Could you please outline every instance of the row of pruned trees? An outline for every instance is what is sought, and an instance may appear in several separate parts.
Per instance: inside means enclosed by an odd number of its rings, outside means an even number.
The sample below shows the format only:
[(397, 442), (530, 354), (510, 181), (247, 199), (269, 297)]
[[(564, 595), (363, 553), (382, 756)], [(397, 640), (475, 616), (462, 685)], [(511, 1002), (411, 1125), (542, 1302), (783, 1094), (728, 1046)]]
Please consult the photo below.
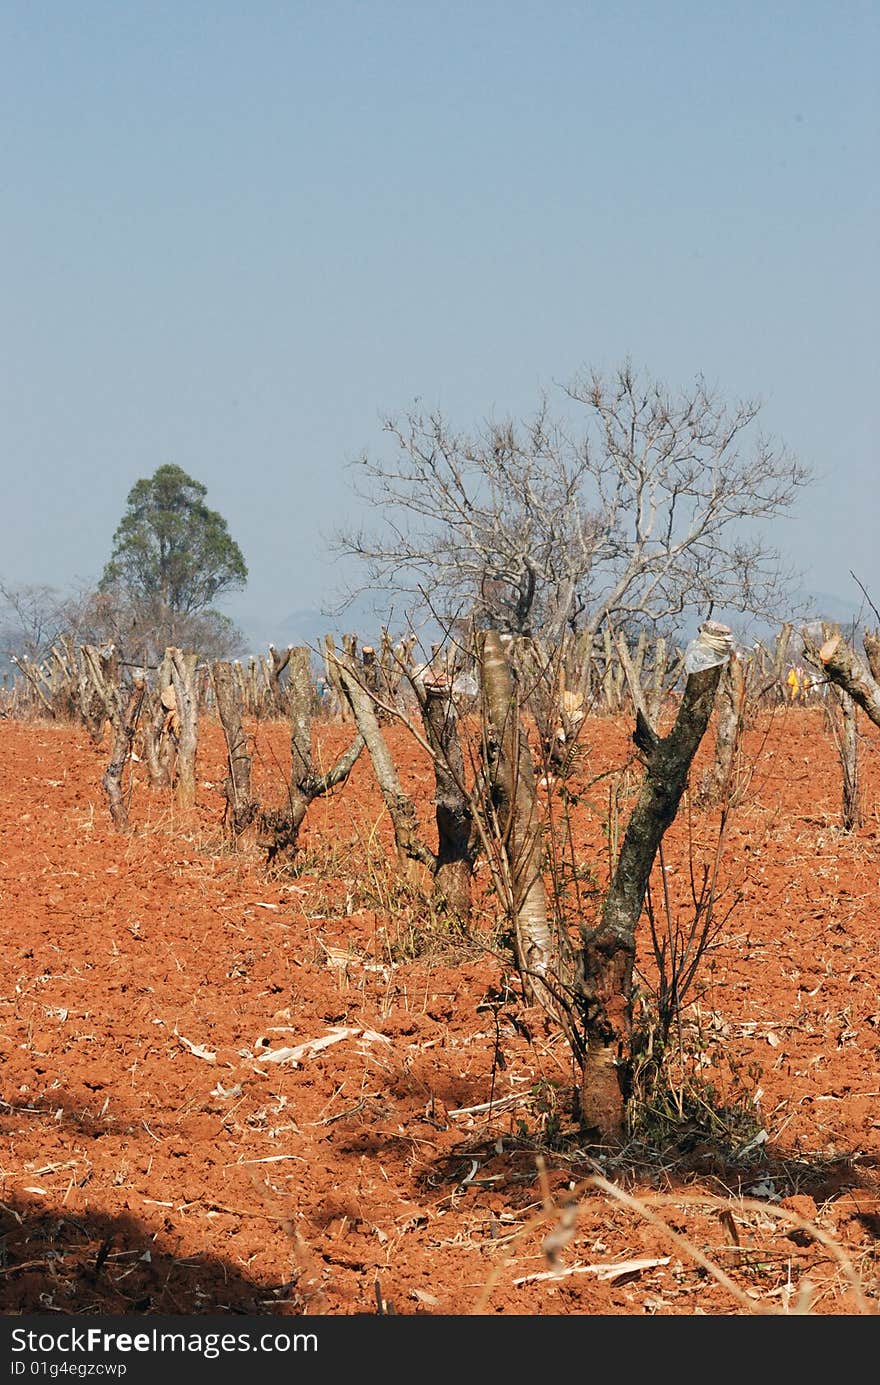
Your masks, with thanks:
[[(507, 636), (519, 664), (532, 666), (533, 681), (542, 684), (541, 669), (553, 665), (558, 671), (558, 689), (563, 704), (588, 706), (596, 714), (620, 715), (634, 710), (632, 687), (639, 686), (645, 701), (657, 711), (681, 677), (685, 645), (643, 630), (633, 635), (607, 627), (592, 641), (566, 632), (555, 646), (529, 636)], [(10, 654), (11, 671), (0, 679), (0, 714), (14, 717), (43, 716), (58, 720), (80, 719), (93, 728), (102, 702), (94, 700), (95, 666), (108, 659), (114, 671), (110, 680), (129, 677), (140, 667), (147, 676), (161, 667), (161, 662), (150, 669), (123, 657), (115, 641), (81, 642), (74, 633), (58, 633), (42, 655), (18, 651)], [(772, 641), (757, 641), (742, 653), (750, 706), (777, 705), (788, 700), (817, 700), (825, 692), (822, 680), (804, 675), (802, 643), (794, 626), (786, 622)], [(288, 710), (288, 668), (291, 645), (281, 651), (271, 644), (265, 654), (230, 661), (231, 675), (236, 684), (245, 716), (261, 721), (286, 717)], [(365, 680), (374, 698), (393, 708), (413, 700), (406, 675), (419, 665), (420, 657), (415, 633), (394, 639), (384, 626), (375, 645), (363, 643), (360, 650)], [(316, 678), (314, 696), (320, 715), (350, 719), (350, 710), (335, 681), (326, 655), (334, 640), (329, 635), (311, 662), (323, 665), (323, 676)], [(466, 662), (467, 629), (458, 627), (443, 644), (433, 643), (426, 655), (427, 662)], [(213, 660), (199, 656), (196, 688), (200, 710), (213, 711), (213, 688), (208, 672)]]
[[(708, 622), (659, 683), (657, 651), (619, 637), (613, 643), (621, 685), (619, 699), (634, 715), (633, 753), (642, 779), (615, 851), (609, 883), (597, 912), (572, 919), (559, 902), (545, 786), (557, 783), (564, 793), (577, 737), (592, 707), (581, 698), (576, 646), (564, 640), (548, 653), (537, 641), (492, 630), (473, 631), (470, 642), (439, 648), (419, 664), (408, 641), (361, 646), (353, 637), (324, 643), (322, 675), (316, 679), (313, 652), (305, 646), (270, 652), (261, 674), (289, 722), (290, 774), (281, 803), (261, 803), (254, 794), (248, 718), (254, 715), (253, 684), (242, 666), (223, 659), (200, 665), (195, 655), (170, 646), (155, 670), (127, 670), (110, 647), (61, 647), (53, 688), (41, 685), (40, 707), (80, 716), (97, 743), (110, 733), (110, 757), (102, 779), (110, 812), (120, 831), (129, 827), (124, 775), (133, 753), (146, 765), (151, 784), (168, 788), (183, 809), (194, 803), (200, 715), (215, 713), (224, 729), (227, 754), (225, 825), (233, 841), (255, 843), (275, 867), (295, 861), (302, 826), (313, 800), (344, 784), (360, 755), (367, 752), (391, 822), (396, 855), (403, 868), (415, 862), (429, 877), (436, 904), (461, 926), (468, 926), (477, 860), (484, 860), (506, 920), (525, 996), (559, 1022), (578, 1065), (583, 1124), (606, 1140), (619, 1137), (624, 1128), (638, 1041), (633, 1016), (636, 938), (655, 861), (687, 785), (694, 758), (716, 708), (715, 753), (695, 795), (706, 804), (729, 804), (750, 687), (759, 694), (767, 671), (777, 683), (790, 653), (791, 631), (784, 632), (767, 668), (759, 651), (735, 651), (727, 628)], [(799, 631), (803, 654), (829, 682), (880, 726), (879, 641), (866, 638), (866, 665), (837, 629)], [(390, 720), (405, 725), (429, 757), (435, 777), (434, 821), (426, 827), (398, 775), (386, 730)], [(664, 958), (667, 1031), (717, 924), (711, 898), (699, 900), (688, 946)], [(331, 769), (318, 773), (312, 756), (313, 722), (326, 713), (320, 684), (331, 690), (352, 736)], [(607, 711), (607, 668), (588, 692)], [(671, 702), (668, 679), (678, 674)]]

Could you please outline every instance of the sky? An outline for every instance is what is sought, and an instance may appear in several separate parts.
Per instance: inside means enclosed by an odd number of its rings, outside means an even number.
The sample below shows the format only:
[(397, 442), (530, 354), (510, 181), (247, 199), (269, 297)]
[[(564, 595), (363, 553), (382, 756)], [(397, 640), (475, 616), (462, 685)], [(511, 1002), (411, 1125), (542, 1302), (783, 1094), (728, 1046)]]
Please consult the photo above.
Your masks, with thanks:
[(612, 371), (625, 357), (678, 390), (702, 374), (726, 399), (761, 398), (761, 424), (816, 474), (793, 514), (774, 523), (772, 540), (804, 573), (806, 589), (858, 601), (854, 572), (880, 607), (878, 524), (880, 6), (860, 0), (527, 3), (251, 0), (5, 0), (0, 9), (0, 351), (0, 581), (70, 587), (98, 580), (132, 484), (170, 461), (207, 486), (207, 503), (225, 517), (251, 571), (247, 590), (222, 604), (242, 627), (268, 635), (292, 610), (322, 609), (352, 576), (329, 546), (334, 529), (362, 517), (349, 483), (354, 457), (383, 452), (382, 418), (420, 401), (466, 432), (491, 417), (531, 415), (541, 396), (590, 367)]

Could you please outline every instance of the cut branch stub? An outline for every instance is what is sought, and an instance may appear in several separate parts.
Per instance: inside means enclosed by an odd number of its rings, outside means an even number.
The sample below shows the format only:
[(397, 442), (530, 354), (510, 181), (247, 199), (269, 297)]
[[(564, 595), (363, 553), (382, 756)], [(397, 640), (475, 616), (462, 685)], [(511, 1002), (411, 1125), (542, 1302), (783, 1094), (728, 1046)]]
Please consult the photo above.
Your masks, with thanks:
[(813, 630), (807, 626), (802, 632), (806, 657), (818, 667), (822, 668), (832, 682), (842, 689), (863, 709), (874, 724), (880, 727), (880, 684), (839, 631), (827, 626), (822, 626), (822, 644), (817, 646)]

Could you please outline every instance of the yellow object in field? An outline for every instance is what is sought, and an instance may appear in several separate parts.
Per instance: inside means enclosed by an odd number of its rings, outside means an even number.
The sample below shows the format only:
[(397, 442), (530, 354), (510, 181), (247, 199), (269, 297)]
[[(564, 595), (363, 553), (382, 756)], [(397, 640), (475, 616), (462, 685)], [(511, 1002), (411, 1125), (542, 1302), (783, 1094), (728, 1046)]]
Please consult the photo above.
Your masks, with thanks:
[(790, 689), (790, 700), (795, 701), (798, 695), (800, 687), (797, 671), (793, 668), (791, 668), (786, 679)]

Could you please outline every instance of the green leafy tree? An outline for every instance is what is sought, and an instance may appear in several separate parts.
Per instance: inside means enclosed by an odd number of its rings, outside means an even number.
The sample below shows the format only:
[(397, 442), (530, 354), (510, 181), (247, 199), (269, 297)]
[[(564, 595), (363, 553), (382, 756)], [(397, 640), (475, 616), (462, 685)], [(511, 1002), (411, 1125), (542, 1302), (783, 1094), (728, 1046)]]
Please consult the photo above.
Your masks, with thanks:
[(140, 630), (150, 625), (157, 644), (181, 642), (208, 622), (216, 632), (227, 619), (210, 608), (217, 597), (245, 585), (248, 573), (241, 550), (231, 536), (225, 519), (205, 504), (206, 488), (176, 465), (161, 465), (151, 477), (139, 480), (128, 494), (126, 511), (115, 532), (111, 556), (100, 579), (99, 592), (111, 595), (133, 615)]

